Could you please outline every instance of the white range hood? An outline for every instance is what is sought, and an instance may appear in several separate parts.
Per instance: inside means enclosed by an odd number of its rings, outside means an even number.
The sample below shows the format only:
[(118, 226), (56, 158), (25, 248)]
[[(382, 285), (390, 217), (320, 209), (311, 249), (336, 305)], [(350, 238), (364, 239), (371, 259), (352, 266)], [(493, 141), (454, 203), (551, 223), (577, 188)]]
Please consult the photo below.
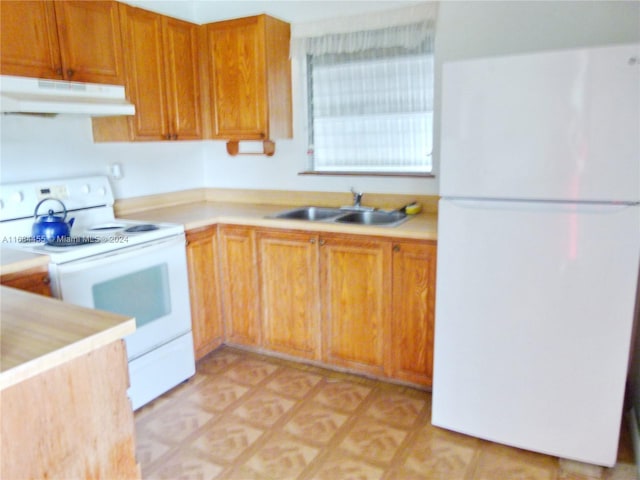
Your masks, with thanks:
[(70, 114), (94, 116), (108, 116), (135, 115), (135, 106), (127, 101), (125, 97), (125, 91), (124, 86), (75, 82), (24, 77), (0, 75), (0, 113), (63, 114)]

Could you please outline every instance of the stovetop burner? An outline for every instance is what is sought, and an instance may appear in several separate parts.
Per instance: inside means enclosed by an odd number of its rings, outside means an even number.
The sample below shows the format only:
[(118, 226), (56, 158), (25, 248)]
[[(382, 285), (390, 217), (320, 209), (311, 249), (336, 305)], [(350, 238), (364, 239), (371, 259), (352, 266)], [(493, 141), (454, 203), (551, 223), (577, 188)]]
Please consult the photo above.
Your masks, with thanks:
[(129, 233), (134, 233), (151, 231), (156, 230), (159, 228), (157, 225), (151, 224), (140, 224), (142, 225), (137, 225), (129, 227), (124, 230), (124, 232)]
[(101, 232), (110, 232), (123, 229), (127, 226), (121, 223), (106, 223), (104, 224), (96, 225), (89, 228), (87, 231), (100, 233)]

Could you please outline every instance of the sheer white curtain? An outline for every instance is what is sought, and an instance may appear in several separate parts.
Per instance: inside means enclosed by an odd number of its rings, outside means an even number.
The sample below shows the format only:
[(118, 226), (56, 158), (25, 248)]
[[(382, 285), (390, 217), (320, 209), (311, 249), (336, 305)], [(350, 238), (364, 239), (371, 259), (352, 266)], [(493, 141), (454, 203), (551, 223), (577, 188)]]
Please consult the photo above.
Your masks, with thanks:
[(433, 102), (433, 57), (422, 52), (397, 56), (384, 54), (384, 49), (374, 49), (364, 58), (347, 62), (339, 62), (335, 56), (314, 57), (311, 61), (312, 77), (310, 90), (312, 99), (311, 110), (313, 165), (314, 170), (343, 171), (418, 172), (425, 173), (431, 170)]
[(429, 22), (425, 21), (419, 23), (371, 30), (358, 31), (347, 33), (328, 34), (316, 37), (303, 38), (302, 47), (307, 55), (315, 55), (362, 52), (371, 49), (382, 49), (392, 47), (403, 47), (409, 49), (414, 49), (418, 47), (432, 35), (433, 29)]
[[(426, 173), (431, 171), (433, 104), (433, 41), (436, 9), (431, 2), (416, 8), (406, 9), (336, 22), (315, 24), (303, 31), (325, 34), (301, 37), (299, 27), (294, 29), (294, 49), (298, 55), (305, 55), (308, 63), (309, 135), (312, 169), (316, 171)], [(362, 28), (363, 23), (365, 28), (345, 33), (345, 29)], [(385, 23), (393, 25), (380, 28)]]
[[(304, 49), (309, 39), (337, 34), (371, 31), (412, 24), (423, 23), (435, 27), (438, 10), (438, 2), (429, 1), (420, 3), (414, 6), (359, 15), (328, 19), (320, 21), (297, 23), (291, 26), (292, 47), (291, 51), (306, 54)], [(330, 8), (331, 3), (327, 1), (327, 8)]]

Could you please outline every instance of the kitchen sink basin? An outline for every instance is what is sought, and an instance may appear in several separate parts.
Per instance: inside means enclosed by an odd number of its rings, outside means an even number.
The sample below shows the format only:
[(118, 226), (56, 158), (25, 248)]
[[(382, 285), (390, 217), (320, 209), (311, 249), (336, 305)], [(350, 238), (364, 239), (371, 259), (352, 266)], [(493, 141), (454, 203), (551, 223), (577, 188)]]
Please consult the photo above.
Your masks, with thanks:
[(276, 214), (274, 217), (284, 219), (293, 219), (315, 221), (326, 221), (344, 214), (344, 210), (337, 208), (317, 207), (310, 206), (306, 207), (301, 207)]
[(317, 221), (358, 225), (387, 226), (391, 227), (396, 226), (406, 221), (409, 217), (404, 213), (396, 211), (368, 210), (354, 210), (346, 208), (338, 208), (307, 206), (289, 210), (275, 214), (271, 218), (300, 220), (311, 221)]
[(366, 225), (383, 226), (395, 226), (400, 224), (407, 220), (408, 216), (402, 212), (394, 211), (390, 212), (378, 211), (363, 211), (361, 212), (351, 212), (336, 218), (335, 221), (340, 223)]

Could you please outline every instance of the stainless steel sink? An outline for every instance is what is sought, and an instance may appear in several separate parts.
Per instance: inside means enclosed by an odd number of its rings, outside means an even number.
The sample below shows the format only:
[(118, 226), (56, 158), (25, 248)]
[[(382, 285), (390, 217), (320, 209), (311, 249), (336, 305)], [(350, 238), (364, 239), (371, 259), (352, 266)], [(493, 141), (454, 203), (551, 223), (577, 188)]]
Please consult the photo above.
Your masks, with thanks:
[(410, 218), (406, 214), (396, 211), (389, 212), (381, 211), (364, 211), (362, 212), (350, 212), (335, 219), (335, 222), (342, 223), (365, 225), (384, 226), (397, 226)]
[(394, 211), (370, 210), (353, 210), (342, 208), (338, 208), (307, 206), (289, 210), (275, 214), (271, 218), (313, 221), (331, 222), (356, 225), (386, 226), (390, 227), (397, 226), (410, 218), (402, 212)]
[(337, 208), (317, 207), (313, 206), (307, 206), (294, 209), (279, 213), (273, 216), (274, 218), (306, 220), (311, 221), (327, 221), (345, 213), (344, 210)]

